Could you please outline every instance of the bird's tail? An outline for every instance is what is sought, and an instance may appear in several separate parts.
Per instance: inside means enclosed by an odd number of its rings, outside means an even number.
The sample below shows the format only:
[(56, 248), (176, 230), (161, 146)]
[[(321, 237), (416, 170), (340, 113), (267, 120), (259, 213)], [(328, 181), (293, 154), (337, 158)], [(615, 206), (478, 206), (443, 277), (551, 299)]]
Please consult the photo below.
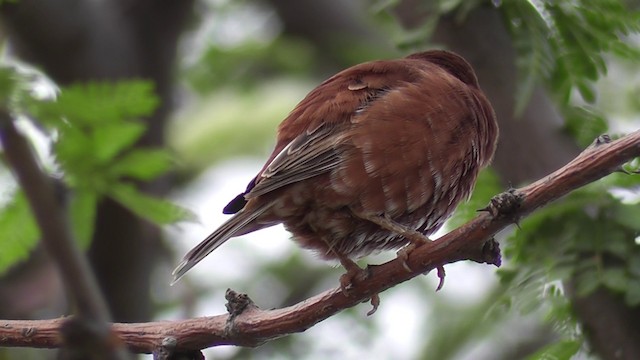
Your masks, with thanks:
[(274, 225), (270, 223), (260, 224), (253, 223), (256, 219), (271, 207), (271, 204), (266, 204), (257, 209), (253, 209), (249, 212), (245, 211), (247, 209), (242, 209), (186, 254), (181, 262), (172, 273), (173, 277), (172, 285), (176, 283), (184, 274), (198, 263), (209, 254), (232, 237), (238, 236), (263, 228)]

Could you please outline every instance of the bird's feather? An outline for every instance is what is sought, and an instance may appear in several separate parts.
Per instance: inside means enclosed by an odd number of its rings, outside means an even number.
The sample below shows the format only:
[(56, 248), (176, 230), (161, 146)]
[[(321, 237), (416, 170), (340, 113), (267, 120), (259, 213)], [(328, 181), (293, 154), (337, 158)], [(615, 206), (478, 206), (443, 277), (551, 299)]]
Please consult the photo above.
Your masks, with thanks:
[(172, 284), (176, 283), (184, 274), (202, 260), (206, 256), (228, 240), (233, 237), (242, 235), (275, 224), (267, 223), (256, 223), (255, 220), (271, 207), (272, 203), (264, 203), (260, 207), (250, 210), (252, 211), (241, 210), (223, 224), (184, 256), (183, 260), (172, 273), (173, 277)]

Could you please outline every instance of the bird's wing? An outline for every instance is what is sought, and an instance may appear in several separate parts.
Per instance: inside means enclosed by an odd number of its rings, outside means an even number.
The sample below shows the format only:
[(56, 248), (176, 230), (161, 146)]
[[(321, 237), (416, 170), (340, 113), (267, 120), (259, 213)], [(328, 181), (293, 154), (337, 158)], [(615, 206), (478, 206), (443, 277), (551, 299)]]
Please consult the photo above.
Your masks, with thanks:
[(290, 184), (314, 177), (321, 174), (326, 173), (339, 166), (340, 158), (338, 148), (342, 139), (338, 136), (331, 136), (338, 133), (335, 124), (323, 124), (313, 129), (307, 131), (296, 137), (279, 152), (260, 175), (255, 185), (244, 197), (248, 199), (265, 194)]
[(366, 108), (386, 94), (389, 89), (401, 83), (413, 81), (414, 72), (409, 71), (406, 64), (376, 61), (362, 64), (346, 70), (327, 80), (307, 95), (283, 123), (280, 128), (281, 139), (287, 138), (289, 134), (297, 134), (299, 129), (306, 128), (302, 133), (292, 138), (255, 179), (255, 184), (250, 183), (246, 191), (231, 202), (224, 210), (236, 211), (246, 204), (247, 200), (270, 192), (287, 185), (326, 173), (339, 166), (342, 159), (340, 146), (346, 143), (342, 130), (352, 126), (354, 118), (361, 115), (366, 116)]

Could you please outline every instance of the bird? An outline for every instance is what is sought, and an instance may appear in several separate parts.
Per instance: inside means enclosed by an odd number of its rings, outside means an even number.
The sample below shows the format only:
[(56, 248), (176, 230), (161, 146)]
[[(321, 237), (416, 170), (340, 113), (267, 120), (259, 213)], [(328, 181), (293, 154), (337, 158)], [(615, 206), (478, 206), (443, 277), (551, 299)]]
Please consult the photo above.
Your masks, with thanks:
[(470, 197), (480, 170), (490, 164), (496, 149), (498, 130), (495, 112), (480, 87), (474, 70), (462, 56), (446, 50), (428, 50), (397, 59), (366, 62), (346, 69), (327, 79), (306, 95), (278, 127), (275, 148), (260, 171), (249, 183), (245, 190), (226, 205), (222, 213), (234, 215), (186, 254), (173, 273), (173, 284), (189, 270), (229, 239), (282, 223), (297, 244), (314, 251), (322, 259), (340, 262), (351, 276), (360, 269), (355, 261), (365, 256), (387, 250), (399, 250), (398, 256), (406, 258), (407, 252), (427, 241), (429, 236), (439, 229), (461, 201)]

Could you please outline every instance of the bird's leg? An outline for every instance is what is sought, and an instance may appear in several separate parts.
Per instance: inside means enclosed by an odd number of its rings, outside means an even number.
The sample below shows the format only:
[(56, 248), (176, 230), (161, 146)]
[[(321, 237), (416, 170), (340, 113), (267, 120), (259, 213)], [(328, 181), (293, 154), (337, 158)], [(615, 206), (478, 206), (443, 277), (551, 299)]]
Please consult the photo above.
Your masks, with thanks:
[(398, 234), (404, 237), (417, 247), (425, 243), (431, 240), (423, 234), (415, 230), (409, 228), (403, 225), (396, 222), (385, 215), (380, 216), (376, 215), (367, 215), (362, 217), (363, 218), (378, 225), (383, 228), (390, 231)]
[[(369, 273), (368, 269), (362, 269), (352, 260), (345, 256), (334, 251), (334, 253), (338, 258), (343, 267), (348, 271), (341, 276), (339, 280), (341, 289), (346, 296), (349, 296), (349, 288), (353, 285), (354, 281), (362, 281), (369, 277)], [(377, 293), (370, 296), (370, 301), (372, 308), (367, 314), (368, 317), (374, 314), (379, 306), (380, 300), (379, 296)]]
[[(398, 234), (406, 238), (411, 243), (397, 251), (397, 257), (401, 262), (404, 268), (409, 272), (413, 271), (407, 263), (409, 255), (414, 249), (426, 243), (431, 241), (428, 237), (421, 233), (396, 222), (385, 215), (381, 216), (375, 215), (366, 215), (361, 217), (376, 224), (385, 229)], [(439, 283), (436, 291), (440, 290), (444, 284), (445, 272), (444, 267), (441, 265), (437, 267), (437, 272), (439, 279)]]
[(387, 230), (402, 236), (411, 242), (397, 252), (397, 256), (401, 261), (403, 266), (407, 271), (412, 272), (411, 268), (407, 264), (408, 255), (416, 248), (431, 240), (421, 233), (396, 222), (385, 215), (381, 216), (375, 215), (368, 215), (363, 217), (367, 220), (372, 222)]
[(369, 276), (367, 270), (361, 268), (352, 260), (345, 256), (341, 254), (335, 253), (343, 267), (348, 271), (340, 277), (340, 286), (344, 293), (348, 295), (348, 291), (355, 281), (360, 281), (365, 279)]

